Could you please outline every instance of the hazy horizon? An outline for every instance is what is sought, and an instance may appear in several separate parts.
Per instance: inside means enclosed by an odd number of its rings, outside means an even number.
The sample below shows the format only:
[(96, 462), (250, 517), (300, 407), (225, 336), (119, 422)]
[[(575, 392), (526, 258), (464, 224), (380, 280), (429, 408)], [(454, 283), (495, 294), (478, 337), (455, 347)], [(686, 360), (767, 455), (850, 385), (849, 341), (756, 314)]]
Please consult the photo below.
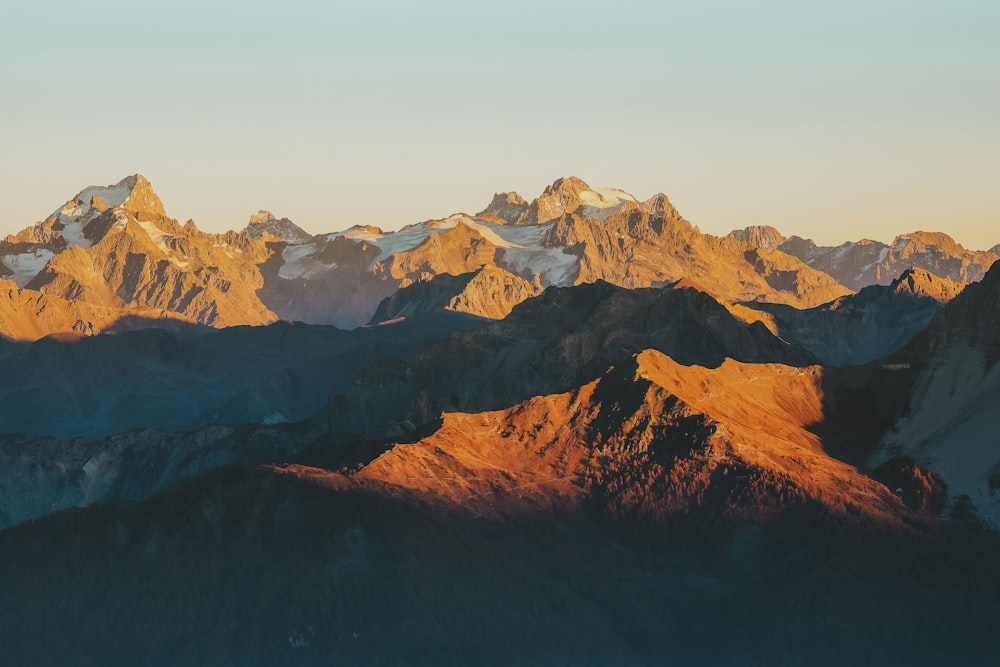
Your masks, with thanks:
[(415, 7), (400, 3), (245, 3), (235, 12), (224, 2), (179, 2), (149, 7), (114, 1), (81, 6), (67, 3), (14, 7), (0, 30), (0, 76), (8, 98), (0, 110), (4, 128), (0, 180), (0, 234), (12, 233), (35, 223), (87, 185), (107, 185), (138, 171), (149, 177), (171, 216), (213, 232), (240, 228), (260, 208), (317, 233), (370, 223), (389, 230), (422, 220), (483, 209), (495, 191), (515, 190), (530, 201), (557, 177), (576, 175), (595, 187), (619, 187), (642, 199), (663, 191), (689, 221), (713, 235), (760, 223), (828, 245), (866, 237), (884, 241), (913, 230), (944, 231), (970, 249), (988, 249), (998, 243), (1000, 84), (994, 74), (1000, 64), (1000, 8), (990, 3), (790, 3), (625, 3), (613, 11), (579, 3), (508, 3), (502, 10), (440, 0)]

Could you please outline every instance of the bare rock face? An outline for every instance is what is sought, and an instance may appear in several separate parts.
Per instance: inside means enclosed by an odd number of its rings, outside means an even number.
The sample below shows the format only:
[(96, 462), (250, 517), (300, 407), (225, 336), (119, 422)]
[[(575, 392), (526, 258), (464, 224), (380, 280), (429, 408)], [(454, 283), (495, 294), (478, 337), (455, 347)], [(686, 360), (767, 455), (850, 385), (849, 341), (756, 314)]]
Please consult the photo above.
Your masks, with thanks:
[(542, 224), (557, 219), (563, 215), (575, 211), (581, 204), (581, 193), (591, 190), (589, 186), (581, 180), (575, 177), (557, 179), (552, 185), (548, 186), (542, 194), (531, 203), (523, 219), (518, 221), (522, 224)]
[(193, 322), (181, 314), (161, 308), (142, 307), (128, 308), (117, 308), (98, 306), (79, 299), (65, 299), (58, 296), (24, 288), (18, 288), (13, 282), (0, 280), (0, 319), (3, 336), (14, 340), (31, 341), (55, 334), (95, 335), (114, 328), (122, 322), (144, 322), (148, 326), (164, 326), (171, 322)]
[(828, 275), (810, 268), (795, 258), (776, 250), (761, 250), (733, 237), (716, 237), (702, 233), (678, 213), (666, 196), (661, 195), (641, 204), (626, 202), (604, 220), (568, 215), (555, 222), (544, 243), (549, 246), (572, 248), (580, 257), (577, 284), (601, 279), (630, 288), (673, 283), (683, 278), (702, 284), (718, 297), (730, 300), (767, 300), (809, 307), (823, 303), (850, 292)]
[(542, 293), (543, 289), (537, 278), (531, 282), (493, 265), (486, 265), (476, 273), (462, 291), (451, 298), (448, 304), (448, 310), (465, 313), (489, 319), (500, 320), (506, 317), (515, 306), (526, 300)]

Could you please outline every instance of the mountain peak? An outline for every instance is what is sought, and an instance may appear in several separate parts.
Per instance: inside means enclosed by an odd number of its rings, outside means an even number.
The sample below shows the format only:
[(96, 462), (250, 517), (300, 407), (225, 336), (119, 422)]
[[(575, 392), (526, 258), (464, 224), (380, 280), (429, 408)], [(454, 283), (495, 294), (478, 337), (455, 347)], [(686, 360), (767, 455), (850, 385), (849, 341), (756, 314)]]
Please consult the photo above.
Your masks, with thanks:
[[(122, 207), (131, 212), (148, 214), (157, 217), (165, 217), (166, 213), (160, 198), (155, 192), (150, 181), (139, 172), (120, 181), (115, 187), (127, 186), (129, 194), (126, 199), (121, 203)], [(109, 207), (113, 207), (109, 202), (105, 202)]]
[(261, 209), (257, 213), (250, 216), (248, 224), (241, 233), (248, 238), (259, 239), (265, 233), (280, 240), (293, 244), (300, 244), (308, 241), (313, 237), (287, 218), (278, 219), (274, 214), (269, 211)]
[(591, 190), (590, 186), (580, 178), (574, 176), (560, 177), (544, 190), (545, 194), (565, 192), (579, 193), (583, 191)]
[(748, 226), (741, 230), (734, 230), (730, 232), (729, 236), (758, 248), (774, 248), (779, 246), (787, 240), (777, 229), (772, 226), (766, 225), (754, 225)]
[(624, 202), (637, 202), (633, 196), (621, 190), (610, 188), (593, 189), (585, 181), (573, 176), (558, 179), (545, 189), (541, 195), (531, 203), (518, 219), (518, 224), (543, 224), (561, 218), (563, 215), (579, 211), (586, 217), (603, 220), (618, 210)]
[(528, 204), (525, 199), (515, 192), (500, 192), (494, 194), (492, 201), (484, 210), (479, 212), (475, 217), (488, 219), (505, 224), (514, 224), (527, 212)]
[(960, 255), (964, 253), (965, 249), (946, 233), (940, 232), (933, 232), (917, 231), (898, 236), (894, 239), (893, 246), (897, 253), (908, 246), (915, 252), (923, 252), (932, 247), (951, 254)]
[(895, 294), (906, 294), (916, 297), (930, 298), (941, 303), (946, 303), (959, 294), (965, 287), (965, 283), (958, 283), (949, 279), (940, 277), (924, 269), (910, 267), (891, 283), (890, 288)]
[(250, 224), (271, 222), (276, 220), (276, 218), (272, 212), (261, 209), (257, 213), (250, 216), (249, 221)]

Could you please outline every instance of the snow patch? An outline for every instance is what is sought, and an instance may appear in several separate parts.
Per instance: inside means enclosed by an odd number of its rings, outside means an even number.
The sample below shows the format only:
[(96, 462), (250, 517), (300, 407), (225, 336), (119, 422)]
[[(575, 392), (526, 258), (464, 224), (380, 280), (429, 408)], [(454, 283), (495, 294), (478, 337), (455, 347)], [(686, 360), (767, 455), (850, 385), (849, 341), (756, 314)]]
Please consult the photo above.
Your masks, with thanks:
[[(66, 226), (78, 225), (80, 229), (99, 215), (101, 211), (93, 208), (91, 204), (95, 196), (101, 200), (107, 208), (112, 208), (122, 205), (129, 197), (131, 193), (131, 188), (123, 182), (114, 186), (106, 187), (90, 187), (82, 191), (60, 209), (55, 211), (50, 218), (54, 218)], [(70, 237), (75, 238), (75, 233), (71, 231), (68, 237), (64, 230), (63, 234), (69, 244), (90, 247), (80, 242), (72, 241)]]
[(506, 228), (508, 226), (487, 223), (484, 221), (481, 222), (460, 214), (457, 214), (436, 223), (435, 226), (439, 229), (452, 229), (458, 226), (458, 224), (463, 224), (476, 231), (488, 241), (496, 246), (504, 248), (520, 247), (520, 245), (501, 236), (498, 231)]
[(377, 232), (364, 228), (352, 228), (345, 231), (327, 235), (328, 240), (332, 240), (338, 237), (344, 237), (352, 240), (363, 241), (374, 243), (385, 236), (383, 233)]
[(168, 247), (165, 241), (168, 239), (174, 239), (173, 235), (163, 231), (152, 223), (144, 221), (137, 221), (137, 223), (170, 261), (180, 268), (185, 268), (189, 266), (189, 262), (178, 259), (173, 250)]
[(282, 254), (283, 263), (278, 273), (279, 277), (285, 279), (307, 279), (335, 268), (336, 264), (325, 264), (314, 258), (318, 248), (314, 242), (300, 245), (288, 246), (283, 249)]
[(42, 248), (29, 252), (3, 256), (0, 260), (13, 274), (11, 278), (19, 287), (23, 287), (42, 271), (54, 255), (50, 250)]
[(139, 221), (137, 224), (145, 230), (150, 239), (157, 243), (159, 246), (163, 244), (164, 239), (169, 238), (173, 238), (173, 235), (166, 233), (152, 223), (143, 221)]
[[(423, 222), (395, 232), (379, 233), (357, 227), (330, 235), (329, 239), (342, 237), (374, 244), (381, 251), (374, 261), (382, 261), (395, 254), (413, 249), (432, 235), (453, 229), (459, 224), (465, 224), (491, 243), (504, 250), (501, 265), (511, 271), (530, 278), (537, 272), (545, 284), (565, 285), (571, 283), (577, 273), (578, 257), (559, 248), (546, 248), (542, 244), (546, 236), (555, 223), (539, 225), (512, 226), (484, 220), (478, 220), (462, 214), (457, 214), (441, 220)], [(311, 243), (306, 250), (298, 251), (288, 248), (284, 251), (287, 269), (283, 267), (281, 275), (301, 274), (306, 271), (304, 263), (308, 255), (315, 252)], [(632, 197), (621, 192), (622, 197)], [(295, 246), (302, 249), (308, 246)]]
[(530, 279), (535, 272), (539, 273), (542, 283), (548, 285), (566, 286), (571, 284), (577, 273), (579, 260), (577, 256), (560, 247), (544, 247), (542, 243), (548, 232), (555, 223), (549, 223), (544, 225), (520, 227), (509, 227), (504, 230), (511, 242), (518, 242), (516, 246), (505, 249), (500, 263), (504, 268)]
[(876, 263), (884, 262), (887, 257), (889, 253), (889, 249), (890, 248), (886, 247), (881, 249), (879, 257)]
[(131, 187), (124, 182), (114, 186), (106, 187), (91, 187), (86, 189), (77, 195), (76, 199), (89, 209), (92, 198), (96, 196), (109, 208), (119, 206), (124, 203), (128, 199), (132, 192)]
[(619, 189), (607, 188), (599, 188), (592, 190), (584, 191), (579, 194), (580, 202), (586, 205), (598, 208), (605, 208), (616, 207), (626, 201), (636, 202), (637, 200), (631, 195)]
[(578, 195), (581, 202), (581, 214), (587, 218), (603, 220), (609, 217), (619, 210), (623, 202), (637, 202), (633, 196), (619, 189), (605, 188), (599, 188), (594, 190), (584, 191)]
[(85, 223), (78, 221), (64, 223), (64, 227), (61, 233), (68, 246), (78, 246), (82, 248), (89, 248), (93, 243), (83, 235), (83, 230)]

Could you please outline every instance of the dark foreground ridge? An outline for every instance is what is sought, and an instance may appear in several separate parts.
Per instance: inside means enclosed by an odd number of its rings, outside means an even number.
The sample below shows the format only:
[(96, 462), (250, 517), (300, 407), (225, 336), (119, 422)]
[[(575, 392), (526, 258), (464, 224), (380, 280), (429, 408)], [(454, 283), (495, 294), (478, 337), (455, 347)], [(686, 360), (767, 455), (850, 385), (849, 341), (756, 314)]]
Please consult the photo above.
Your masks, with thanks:
[(0, 590), (19, 604), (0, 607), (1, 651), (9, 664), (32, 665), (411, 665), (889, 665), (988, 664), (995, 654), (994, 631), (1000, 619), (1000, 569), (996, 537), (960, 521), (920, 530), (843, 524), (807, 507), (736, 527), (698, 515), (666, 524), (608, 520), (587, 508), (541, 518), (495, 522), (420, 507), (362, 491), (341, 491), (281, 468), (228, 468), (140, 504), (121, 502), (64, 512), (0, 533)]

